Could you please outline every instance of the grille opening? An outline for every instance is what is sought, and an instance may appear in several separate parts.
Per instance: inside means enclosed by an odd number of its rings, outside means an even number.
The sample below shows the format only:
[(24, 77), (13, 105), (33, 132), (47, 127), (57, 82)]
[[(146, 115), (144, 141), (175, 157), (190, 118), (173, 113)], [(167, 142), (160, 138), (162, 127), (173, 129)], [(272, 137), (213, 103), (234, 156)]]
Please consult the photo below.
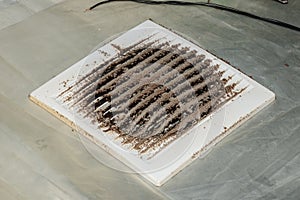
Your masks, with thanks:
[[(117, 139), (122, 139), (122, 144), (128, 144), (140, 153), (144, 153), (158, 146), (166, 145), (188, 131), (200, 121), (240, 92), (233, 91), (237, 83), (228, 85), (227, 83), (232, 77), (223, 78), (224, 71), (220, 71), (218, 65), (211, 65), (212, 61), (208, 59), (203, 55), (198, 55), (196, 51), (176, 44), (172, 45), (168, 42), (157, 44), (157, 40), (148, 43), (144, 40), (126, 48), (114, 47), (119, 50), (119, 54), (94, 69), (78, 80), (71, 90), (73, 94), (73, 102), (68, 105), (90, 120), (103, 131), (107, 133), (112, 132), (117, 133)], [(64, 99), (66, 90), (57, 97)]]

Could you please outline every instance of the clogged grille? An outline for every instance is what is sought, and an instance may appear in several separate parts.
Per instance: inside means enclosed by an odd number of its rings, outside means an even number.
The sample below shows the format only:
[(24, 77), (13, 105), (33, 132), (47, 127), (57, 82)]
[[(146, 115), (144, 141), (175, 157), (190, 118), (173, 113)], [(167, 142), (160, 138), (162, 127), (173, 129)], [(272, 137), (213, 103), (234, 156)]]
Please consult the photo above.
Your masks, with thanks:
[(119, 50), (119, 54), (96, 67), (77, 81), (75, 85), (63, 92), (56, 98), (89, 120), (105, 132), (114, 132), (123, 144), (128, 144), (139, 153), (143, 153), (155, 148), (161, 148), (185, 133), (216, 109), (242, 91), (234, 89), (238, 83), (234, 82), (229, 84), (230, 76), (224, 77), (225, 70), (220, 70), (218, 64), (212, 64), (212, 60), (206, 59), (205, 55), (199, 54), (187, 47), (183, 47), (179, 44), (172, 44), (158, 40), (150, 41), (149, 38), (128, 47), (122, 48), (112, 45)]

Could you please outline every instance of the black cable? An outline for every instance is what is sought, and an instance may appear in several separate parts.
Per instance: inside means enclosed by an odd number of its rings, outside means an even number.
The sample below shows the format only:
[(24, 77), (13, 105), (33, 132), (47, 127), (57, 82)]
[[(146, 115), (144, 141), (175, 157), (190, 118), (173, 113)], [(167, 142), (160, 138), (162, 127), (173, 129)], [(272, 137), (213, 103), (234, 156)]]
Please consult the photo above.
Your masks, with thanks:
[(249, 17), (255, 19), (269, 23), (283, 27), (300, 32), (300, 28), (291, 24), (286, 23), (275, 19), (262, 17), (251, 13), (240, 10), (230, 7), (219, 4), (206, 2), (194, 2), (174, 1), (162, 1), (142, 0), (106, 0), (98, 3), (92, 6), (88, 9), (86, 10), (92, 10), (97, 7), (101, 5), (113, 2), (132, 2), (144, 4), (157, 5), (163, 5), (161, 4), (168, 5), (189, 6), (204, 6), (226, 11)]

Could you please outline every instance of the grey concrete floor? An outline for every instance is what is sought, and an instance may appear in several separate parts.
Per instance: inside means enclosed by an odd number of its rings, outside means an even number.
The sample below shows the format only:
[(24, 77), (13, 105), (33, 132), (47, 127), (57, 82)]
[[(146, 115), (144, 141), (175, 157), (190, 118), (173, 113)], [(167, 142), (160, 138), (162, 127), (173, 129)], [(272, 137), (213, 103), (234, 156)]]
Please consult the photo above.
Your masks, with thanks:
[[(219, 10), (200, 7), (154, 6), (123, 2), (105, 5), (89, 12), (83, 11), (96, 1), (71, 0), (62, 2), (58, 0), (40, 1), (28, 1), (1, 0), (0, 5), (0, 172), (0, 199), (165, 199), (215, 199), (219, 200), (252, 199), (286, 199), (296, 200), (300, 198), (300, 92), (300, 33)], [(145, 182), (137, 175), (123, 173), (112, 169), (94, 159), (82, 144), (77, 134), (64, 124), (28, 100), (29, 93), (86, 55), (101, 42), (114, 35), (127, 30), (149, 18), (175, 30), (216, 55), (228, 61), (262, 84), (276, 93), (277, 98), (275, 102), (229, 136), (211, 151), (207, 157), (197, 160), (159, 189)], [(288, 5), (279, 4), (271, 0), (227, 1), (220, 0), (212, 2), (225, 4), (264, 16), (278, 19), (300, 26), (300, 1), (290, 0)], [(109, 157), (103, 152), (103, 157)]]
[(4, 28), (22, 21), (38, 12), (39, 12), (54, 5), (63, 1), (64, 0), (1, 0), (0, 3), (0, 29)]

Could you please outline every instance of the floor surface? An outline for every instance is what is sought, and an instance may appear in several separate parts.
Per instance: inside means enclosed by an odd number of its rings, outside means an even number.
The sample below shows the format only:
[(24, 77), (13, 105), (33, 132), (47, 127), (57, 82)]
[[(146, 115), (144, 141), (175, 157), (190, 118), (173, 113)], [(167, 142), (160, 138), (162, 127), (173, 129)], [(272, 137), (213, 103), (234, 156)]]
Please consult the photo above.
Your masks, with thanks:
[[(210, 200), (271, 199), (297, 200), (300, 196), (300, 81), (300, 33), (287, 29), (227, 12), (204, 7), (152, 6), (125, 2), (107, 4), (88, 12), (83, 11), (97, 1), (69, 0), (0, 0), (0, 164), (0, 198), (5, 200), (26, 199), (68, 199), (72, 200), (83, 199), (194, 199)], [(96, 160), (86, 149), (76, 132), (54, 117), (28, 100), (29, 93), (86, 55), (105, 40), (133, 27), (149, 18), (184, 35), (219, 57), (228, 61), (266, 87), (274, 91), (277, 97), (276, 101), (226, 138), (210, 152), (208, 156), (198, 159), (159, 189), (145, 182), (137, 175), (117, 171)], [(290, 0), (288, 5), (283, 5), (271, 0), (231, 1), (217, 0), (211, 2), (225, 4), (263, 16), (282, 20), (300, 27), (300, 1)], [(111, 158), (103, 152), (103, 159)]]

